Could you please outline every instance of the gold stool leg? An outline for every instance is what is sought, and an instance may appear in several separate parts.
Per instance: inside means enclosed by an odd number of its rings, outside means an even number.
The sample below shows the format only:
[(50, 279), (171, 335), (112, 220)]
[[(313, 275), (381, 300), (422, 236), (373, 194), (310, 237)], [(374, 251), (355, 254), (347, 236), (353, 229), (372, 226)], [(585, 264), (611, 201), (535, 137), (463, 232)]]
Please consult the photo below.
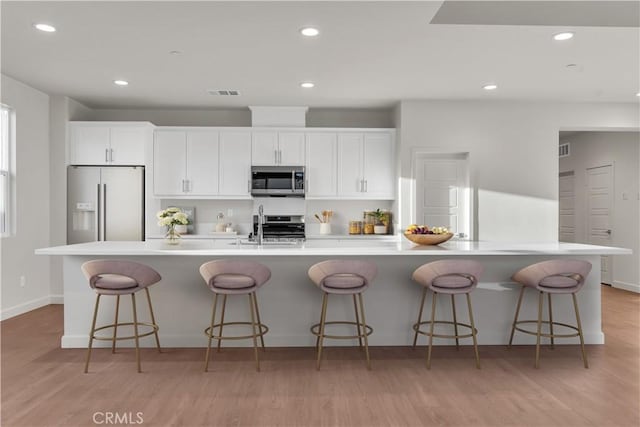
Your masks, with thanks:
[[(226, 308), (227, 294), (224, 294), (223, 297), (222, 307), (221, 318), (220, 323), (219, 336), (222, 337), (224, 319), (225, 315)], [(222, 339), (218, 339), (217, 346), (217, 352), (219, 352), (220, 351)]]
[(250, 305), (251, 320), (252, 330), (252, 335), (254, 347), (254, 351), (256, 366), (256, 371), (259, 372), (260, 370), (259, 358), (258, 353), (257, 338), (255, 318), (254, 309), (254, 304), (255, 292), (249, 293)]
[(433, 291), (432, 298), (432, 303), (431, 318), (429, 338), (428, 351), (427, 355), (427, 359), (426, 366), (429, 370), (431, 366), (431, 358), (433, 338), (435, 319), (436, 301), (437, 293)]
[(585, 368), (589, 368), (585, 350), (584, 341), (579, 312), (577, 301), (575, 292), (572, 295), (575, 312), (578, 330), (580, 340), (581, 348), (582, 355)]
[(94, 311), (91, 330), (90, 329), (90, 334), (86, 359), (84, 373), (88, 373), (88, 368), (91, 355), (92, 348), (92, 344), (94, 337), (96, 322), (98, 310), (101, 294), (97, 294), (97, 297), (95, 302)]
[(456, 336), (455, 340), (456, 342), (456, 350), (459, 350), (459, 338), (457, 338), (458, 334), (458, 327), (456, 313), (454, 294), (451, 294), (451, 298), (452, 308), (454, 327), (454, 331)]
[(208, 370), (211, 346), (213, 331), (213, 326), (215, 322), (215, 318), (217, 303), (218, 294), (214, 292), (214, 298), (213, 302), (212, 313), (209, 331), (208, 336), (208, 343), (206, 352), (205, 361), (204, 371), (207, 372)]
[(521, 289), (519, 296), (516, 310), (513, 323), (509, 341), (508, 348), (511, 348), (517, 321), (522, 302), (525, 289), (525, 286), (522, 286)]
[(543, 292), (540, 290), (539, 295), (538, 311), (537, 328), (536, 345), (535, 368), (538, 369), (539, 367), (540, 342), (541, 336), (542, 315), (543, 299)]
[(362, 348), (362, 340), (359, 316), (358, 310), (356, 302), (356, 295), (354, 294), (352, 295), (353, 299), (354, 307), (356, 321), (358, 338), (359, 343), (359, 347)]
[(322, 349), (324, 334), (325, 323), (326, 317), (326, 312), (328, 301), (328, 293), (325, 292), (323, 296), (321, 314), (320, 329), (318, 338), (317, 343), (318, 350), (317, 351), (317, 370), (320, 370), (321, 359), (322, 353)]
[(261, 324), (261, 320), (259, 312), (257, 300), (257, 296), (254, 291), (254, 304), (258, 325), (258, 327), (260, 332), (260, 336), (261, 344), (263, 352), (265, 351), (264, 336), (262, 333)]
[(553, 325), (552, 304), (552, 294), (548, 292), (548, 302), (549, 320), (550, 336), (551, 334), (550, 341), (550, 345), (551, 349), (554, 349), (554, 340)]
[(133, 316), (134, 328), (135, 346), (136, 360), (138, 373), (141, 373), (140, 353), (139, 344), (139, 338), (138, 325), (136, 305), (135, 297), (135, 293), (130, 294), (132, 298)]
[[(363, 335), (364, 340), (365, 350), (367, 365), (367, 369), (371, 371), (371, 364), (368, 343), (368, 338), (367, 331), (366, 327), (362, 327), (364, 328), (364, 337)], [(359, 293), (358, 295), (360, 307), (360, 313), (361, 311), (363, 325), (366, 325), (366, 321), (363, 303), (362, 294), (363, 293)]]
[(120, 295), (117, 295), (115, 313), (114, 329), (112, 339), (112, 354), (115, 354), (116, 342), (117, 333), (118, 321), (119, 307), (120, 299)]
[[(153, 325), (157, 328), (157, 325), (156, 322), (151, 301), (150, 294), (148, 288), (145, 288), (147, 300), (148, 302), (151, 320)], [(156, 342), (157, 346), (158, 352), (161, 353), (161, 349), (159, 340), (158, 331), (157, 329), (154, 332)]]
[(423, 288), (423, 292), (421, 302), (418, 319), (416, 329), (414, 336), (413, 345), (413, 349), (415, 349), (417, 342), (418, 334), (418, 330), (419, 330), (423, 312), (424, 306), (425, 301), (427, 293), (427, 287)]
[(469, 292), (466, 294), (469, 313), (469, 317), (472, 334), (472, 336), (474, 347), (476, 361), (476, 365), (477, 369), (480, 369), (480, 361), (477, 342), (476, 330), (473, 317), (471, 300)]

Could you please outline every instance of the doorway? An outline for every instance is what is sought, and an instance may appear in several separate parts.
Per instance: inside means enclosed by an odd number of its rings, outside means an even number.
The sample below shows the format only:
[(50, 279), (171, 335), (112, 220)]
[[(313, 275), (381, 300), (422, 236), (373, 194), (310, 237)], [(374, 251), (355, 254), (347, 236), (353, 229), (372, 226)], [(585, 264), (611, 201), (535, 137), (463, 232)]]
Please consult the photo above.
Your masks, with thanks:
[(432, 226), (442, 226), (446, 227), (459, 238), (468, 238), (472, 235), (471, 224), (471, 195), (469, 179), (468, 153), (422, 153), (416, 155), (414, 163), (415, 197), (415, 210), (412, 222)]
[[(613, 168), (611, 164), (587, 169), (587, 241), (591, 244), (605, 246), (611, 246), (612, 242), (612, 221), (613, 199)], [(612, 284), (612, 273), (613, 265), (611, 256), (601, 256), (601, 282), (607, 284)]]

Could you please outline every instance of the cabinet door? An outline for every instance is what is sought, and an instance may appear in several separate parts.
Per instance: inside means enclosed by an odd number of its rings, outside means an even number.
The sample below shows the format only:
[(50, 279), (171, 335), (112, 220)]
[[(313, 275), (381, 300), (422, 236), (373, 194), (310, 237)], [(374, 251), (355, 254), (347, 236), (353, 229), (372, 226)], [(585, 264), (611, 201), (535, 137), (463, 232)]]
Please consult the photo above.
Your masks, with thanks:
[(220, 195), (250, 197), (250, 192), (249, 186), (251, 162), (252, 143), (251, 132), (247, 131), (220, 131), (220, 157), (220, 186), (219, 191)]
[(279, 142), (278, 146), (279, 152), (278, 159), (280, 165), (291, 166), (301, 166), (305, 164), (305, 135), (301, 132), (279, 132), (278, 139)]
[(72, 124), (70, 128), (70, 164), (79, 165), (104, 165), (109, 164), (109, 158), (110, 126), (92, 126), (80, 124)]
[(377, 198), (394, 199), (394, 155), (391, 135), (387, 133), (365, 133), (364, 137), (363, 174), (365, 182), (364, 185), (364, 197), (369, 198)]
[(184, 184), (186, 173), (186, 132), (178, 131), (156, 131), (154, 143), (154, 160), (153, 164), (154, 172), (154, 195), (184, 195)]
[(262, 166), (269, 166), (277, 164), (278, 136), (277, 132), (273, 131), (258, 131), (252, 133), (251, 154), (251, 164)]
[(186, 164), (187, 162), (186, 177), (187, 181), (186, 188), (186, 192), (190, 195), (196, 195), (200, 196), (209, 195), (217, 195), (218, 191), (218, 159), (219, 155), (218, 132), (214, 131), (192, 131), (187, 133), (186, 152)]
[(110, 158), (112, 165), (145, 165), (145, 143), (151, 130), (147, 128), (111, 127), (110, 147), (111, 153)]
[(363, 153), (362, 147), (364, 138), (362, 133), (338, 133), (338, 196), (348, 196), (354, 198), (363, 198), (363, 191), (362, 157)]
[(337, 195), (337, 133), (308, 133), (306, 136), (306, 178), (307, 182), (306, 193), (307, 197), (328, 197)]

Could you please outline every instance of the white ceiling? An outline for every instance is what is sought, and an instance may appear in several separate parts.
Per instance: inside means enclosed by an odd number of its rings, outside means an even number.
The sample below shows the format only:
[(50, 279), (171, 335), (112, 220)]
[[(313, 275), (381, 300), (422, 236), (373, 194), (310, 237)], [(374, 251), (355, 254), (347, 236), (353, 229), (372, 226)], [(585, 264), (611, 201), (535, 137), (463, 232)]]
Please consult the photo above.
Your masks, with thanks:
[[(252, 105), (306, 105), (312, 107), (382, 108), (392, 106), (400, 100), (423, 99), (504, 99), (611, 102), (637, 102), (640, 89), (640, 31), (638, 27), (593, 26), (585, 27), (560, 26), (556, 15), (552, 25), (507, 25), (502, 12), (499, 25), (471, 25), (429, 24), (443, 3), (439, 1), (387, 2), (242, 2), (162, 2), (19, 2), (1, 1), (1, 72), (49, 93), (67, 95), (95, 108), (231, 108)], [(315, 39), (303, 38), (297, 31), (308, 24), (317, 26), (322, 33)], [(564, 43), (553, 42), (552, 35), (561, 30), (575, 30), (576, 38)], [(209, 96), (207, 89), (236, 89), (242, 93), (237, 97)], [(48, 22), (58, 27), (56, 33), (42, 33), (32, 28), (34, 22)], [(487, 82), (497, 82), (499, 89), (489, 93), (480, 88)], [(127, 79), (131, 84), (125, 88), (113, 86), (113, 79)], [(309, 80), (316, 83), (315, 89), (301, 89), (298, 83)], [(499, 8), (501, 2), (487, 2), (486, 8)], [(580, 2), (574, 2), (573, 12), (580, 11)], [(168, 53), (174, 49), (183, 52), (177, 56)], [(446, 18), (455, 22), (455, 12)]]

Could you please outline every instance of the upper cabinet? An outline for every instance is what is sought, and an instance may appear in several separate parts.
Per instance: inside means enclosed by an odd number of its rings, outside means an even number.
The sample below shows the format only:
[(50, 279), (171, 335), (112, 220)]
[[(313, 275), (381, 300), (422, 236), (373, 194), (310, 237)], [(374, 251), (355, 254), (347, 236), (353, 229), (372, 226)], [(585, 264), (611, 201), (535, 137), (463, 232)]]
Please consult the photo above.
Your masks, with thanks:
[(153, 192), (158, 197), (201, 198), (249, 198), (248, 182), (250, 174), (251, 134), (246, 131), (221, 131), (204, 128), (188, 129), (172, 128), (170, 129), (158, 129), (155, 134), (153, 163), (154, 173)]
[(145, 165), (145, 146), (151, 140), (153, 133), (153, 125), (146, 122), (69, 122), (69, 164), (80, 165)]
[(338, 136), (338, 194), (339, 198), (364, 199), (394, 199), (394, 158), (394, 146), (391, 132), (340, 132)]
[(306, 177), (306, 198), (337, 198), (337, 134), (334, 132), (317, 132), (315, 133), (308, 133), (306, 137), (306, 163), (305, 167)]
[(294, 166), (302, 166), (305, 162), (305, 132), (293, 131), (252, 131), (252, 164), (260, 166), (273, 166), (277, 165)]

